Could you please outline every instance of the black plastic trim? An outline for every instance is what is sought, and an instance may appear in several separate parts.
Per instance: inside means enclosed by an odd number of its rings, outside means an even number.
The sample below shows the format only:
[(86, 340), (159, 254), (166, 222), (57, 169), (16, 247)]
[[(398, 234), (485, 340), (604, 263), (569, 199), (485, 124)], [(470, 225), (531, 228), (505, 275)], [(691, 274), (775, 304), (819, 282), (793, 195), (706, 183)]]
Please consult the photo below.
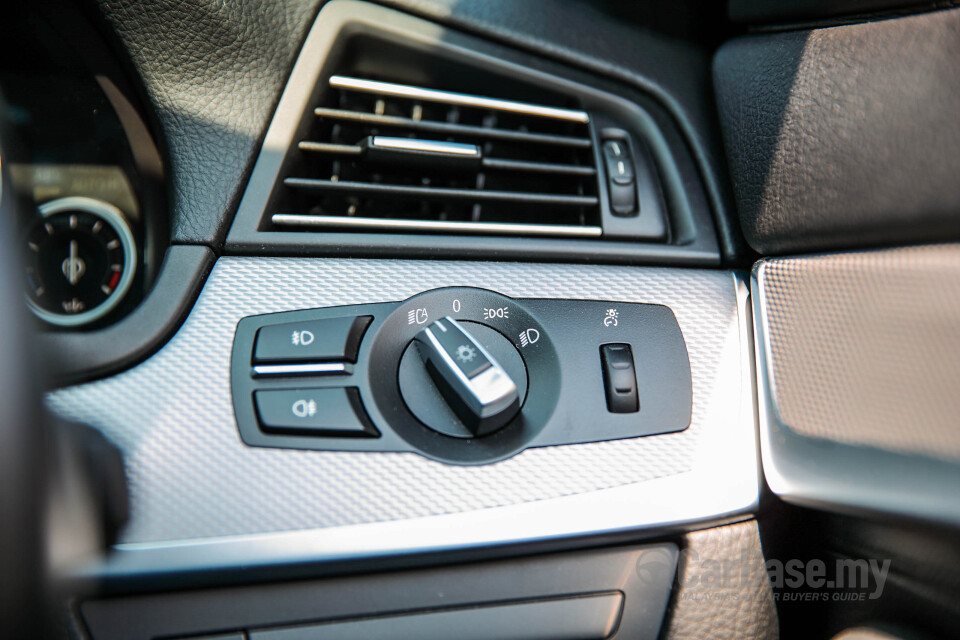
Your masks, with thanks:
[(208, 247), (193, 245), (175, 245), (168, 249), (153, 289), (134, 311), (122, 320), (104, 329), (86, 332), (37, 332), (37, 345), (47, 367), (46, 372), (56, 386), (76, 383), (116, 373), (141, 361), (157, 350), (177, 329), (190, 310), (215, 260), (214, 254)]
[(678, 548), (670, 542), (636, 547), (623, 547), (395, 572), (379, 573), (306, 581), (210, 589), (176, 593), (130, 596), (86, 602), (79, 607), (94, 640), (168, 638), (328, 621), (369, 620), (371, 616), (394, 615), (570, 597), (583, 594), (622, 593), (625, 599), (614, 637), (656, 637), (664, 617), (678, 561)]
[(514, 601), (421, 611), (405, 611), (397, 615), (367, 617), (355, 620), (335, 620), (318, 624), (298, 625), (250, 630), (248, 635), (251, 640), (313, 640), (320, 637), (330, 640), (353, 640), (363, 638), (417, 638), (421, 640), (448, 640), (453, 634), (462, 640), (539, 640), (546, 638), (569, 640), (602, 640), (610, 637), (619, 623), (624, 601), (623, 593), (616, 591), (573, 595), (567, 597)]
[(935, 7), (934, 3), (912, 0), (794, 0), (790, 2), (782, 2), (775, 0), (729, 0), (729, 16), (732, 21), (751, 25), (792, 24), (800, 23), (809, 24), (819, 23), (826, 24), (845, 18), (861, 21), (887, 15), (897, 14), (902, 15), (923, 12)]
[[(626, 242), (515, 237), (476, 237), (403, 234), (336, 233), (331, 241), (331, 234), (315, 234), (324, 238), (305, 238), (305, 233), (287, 232), (263, 232), (246, 239), (235, 238), (228, 248), (227, 254), (246, 255), (302, 256), (308, 255), (373, 258), (391, 257), (410, 258), (414, 257), (504, 260), (545, 261), (576, 263), (653, 263), (661, 265), (718, 266), (721, 260), (715, 253), (692, 246), (677, 246), (642, 244)], [(305, 240), (313, 240), (312, 244), (305, 244)]]

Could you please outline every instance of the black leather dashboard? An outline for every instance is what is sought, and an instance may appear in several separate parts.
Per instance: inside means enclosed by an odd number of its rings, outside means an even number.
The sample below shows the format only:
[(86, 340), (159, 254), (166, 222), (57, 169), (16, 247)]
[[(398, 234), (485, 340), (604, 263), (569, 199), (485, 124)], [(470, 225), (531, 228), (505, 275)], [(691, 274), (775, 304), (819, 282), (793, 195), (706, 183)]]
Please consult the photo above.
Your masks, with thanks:
[(100, 11), (119, 36), (142, 81), (162, 127), (169, 158), (174, 242), (219, 246), (242, 193), (248, 173), (299, 47), (320, 5), (320, 0), (282, 0), (266, 3), (249, 0), (228, 3), (115, 0), (98, 0)]
[(953, 9), (902, 18), (829, 28), (742, 37), (723, 45), (715, 58), (714, 71), (720, 116), (744, 234), (755, 251), (768, 254), (960, 238), (960, 183), (959, 130), (955, 109), (960, 99), (960, 76), (955, 69), (960, 53), (960, 10)]
[[(322, 3), (317, 0), (262, 3), (251, 0), (225, 4), (207, 1), (185, 4), (159, 0), (143, 3), (126, 0), (97, 0), (100, 10), (127, 49), (160, 120), (167, 143), (172, 187), (173, 243), (203, 243), (220, 248), (273, 111), (305, 34)], [(455, 2), (451, 0), (387, 0), (386, 4), (461, 30), (481, 35), (633, 85), (657, 98), (677, 122), (697, 160), (714, 212), (723, 256), (733, 258), (742, 247), (739, 231), (726, 215), (731, 201), (722, 163), (722, 150), (712, 107), (708, 51), (693, 44), (627, 26), (584, 3), (550, 2), (525, 3), (502, 0)]]

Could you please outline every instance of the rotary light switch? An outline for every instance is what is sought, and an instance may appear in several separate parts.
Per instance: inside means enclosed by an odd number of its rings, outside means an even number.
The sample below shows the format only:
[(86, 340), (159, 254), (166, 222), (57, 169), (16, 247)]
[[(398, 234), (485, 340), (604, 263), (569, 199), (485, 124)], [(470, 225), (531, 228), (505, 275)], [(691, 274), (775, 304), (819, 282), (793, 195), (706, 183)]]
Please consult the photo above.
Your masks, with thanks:
[(449, 316), (433, 323), (418, 333), (416, 339), (428, 372), (445, 400), (464, 424), (478, 437), (492, 433), (508, 422), (516, 413), (519, 403), (518, 387), (503, 368), (477, 340), (455, 320)]

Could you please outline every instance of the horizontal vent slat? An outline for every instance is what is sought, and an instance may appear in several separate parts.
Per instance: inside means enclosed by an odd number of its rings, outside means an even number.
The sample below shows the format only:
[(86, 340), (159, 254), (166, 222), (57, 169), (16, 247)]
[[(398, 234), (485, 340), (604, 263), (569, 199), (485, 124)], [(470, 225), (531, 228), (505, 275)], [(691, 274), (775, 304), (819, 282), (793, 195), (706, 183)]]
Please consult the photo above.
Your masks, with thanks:
[(339, 155), (360, 155), (362, 152), (362, 148), (355, 145), (338, 144), (310, 141), (299, 141), (298, 148), (302, 151), (334, 154)]
[(544, 173), (553, 173), (563, 175), (571, 175), (588, 177), (596, 175), (596, 170), (592, 167), (586, 166), (522, 161), (494, 158), (483, 158), (482, 163), (483, 168), (488, 169), (519, 171), (530, 171)]
[(526, 144), (540, 144), (564, 146), (586, 149), (592, 147), (590, 138), (535, 133), (490, 127), (474, 126), (391, 116), (348, 110), (325, 108), (316, 108), (313, 113), (321, 118), (354, 122), (369, 125), (377, 125), (411, 129), (411, 130), (445, 134), (451, 136), (464, 136), (485, 139), (501, 140)]
[(562, 206), (597, 206), (598, 200), (597, 196), (571, 195), (521, 192), (423, 187), (403, 185), (393, 185), (346, 181), (338, 181), (291, 177), (284, 180), (286, 186), (297, 189), (341, 192), (392, 197), (414, 197), (435, 200), (457, 200), (479, 202), (511, 202), (529, 204), (546, 204)]
[(335, 75), (329, 81), (331, 87), (399, 98), (432, 102), (484, 109), (583, 123), (589, 123), (589, 115), (583, 111), (558, 108), (533, 104), (423, 88), (386, 82), (381, 82)]
[[(596, 175), (596, 170), (589, 166), (534, 162), (496, 158), (482, 158), (481, 165), (485, 169), (512, 171), (527, 171), (589, 177)], [(364, 152), (360, 145), (348, 145), (307, 141), (302, 141), (297, 145), (301, 151), (321, 153), (343, 156), (359, 156)]]
[(308, 227), (354, 229), (371, 229), (401, 231), (429, 231), (436, 232), (530, 236), (583, 237), (601, 237), (602, 229), (596, 226), (548, 225), (505, 223), (452, 222), (429, 220), (408, 220), (309, 215), (280, 213), (272, 216), (273, 224), (283, 227)]

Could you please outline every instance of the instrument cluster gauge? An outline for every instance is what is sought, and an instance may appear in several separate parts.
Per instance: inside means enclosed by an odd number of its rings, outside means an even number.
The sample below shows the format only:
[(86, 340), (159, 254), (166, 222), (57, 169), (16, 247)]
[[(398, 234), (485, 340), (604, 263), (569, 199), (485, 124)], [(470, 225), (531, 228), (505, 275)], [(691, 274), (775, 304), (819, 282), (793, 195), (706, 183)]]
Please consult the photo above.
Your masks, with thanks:
[(51, 324), (64, 327), (77, 327), (98, 320), (117, 307), (131, 287), (136, 269), (136, 245), (133, 234), (121, 211), (113, 205), (100, 200), (84, 197), (67, 197), (43, 203), (39, 208), (40, 215), (29, 229), (26, 238), (26, 293), (28, 305), (39, 318)]

